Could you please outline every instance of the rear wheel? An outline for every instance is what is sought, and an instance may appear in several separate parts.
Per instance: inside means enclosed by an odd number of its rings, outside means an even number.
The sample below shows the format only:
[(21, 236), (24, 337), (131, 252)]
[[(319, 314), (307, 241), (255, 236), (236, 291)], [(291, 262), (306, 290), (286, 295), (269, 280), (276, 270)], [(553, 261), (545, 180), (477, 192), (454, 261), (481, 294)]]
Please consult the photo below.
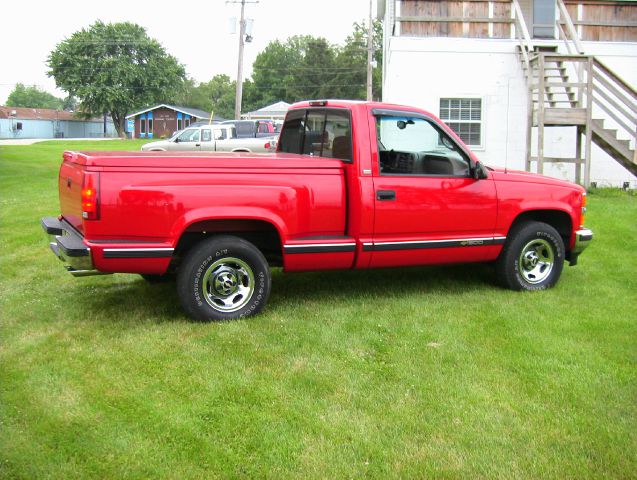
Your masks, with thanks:
[(496, 263), (496, 271), (499, 281), (503, 286), (515, 290), (541, 290), (549, 288), (555, 285), (560, 277), (564, 261), (564, 243), (558, 232), (548, 224), (541, 222), (528, 222), (515, 227), (510, 233), (507, 242)]
[(265, 307), (271, 287), (271, 277), (267, 261), (259, 250), (252, 244), (240, 238), (225, 235), (208, 239), (195, 246), (187, 255), (179, 269), (177, 281), (178, 296), (185, 311), (193, 318), (204, 321), (235, 319), (259, 313)]

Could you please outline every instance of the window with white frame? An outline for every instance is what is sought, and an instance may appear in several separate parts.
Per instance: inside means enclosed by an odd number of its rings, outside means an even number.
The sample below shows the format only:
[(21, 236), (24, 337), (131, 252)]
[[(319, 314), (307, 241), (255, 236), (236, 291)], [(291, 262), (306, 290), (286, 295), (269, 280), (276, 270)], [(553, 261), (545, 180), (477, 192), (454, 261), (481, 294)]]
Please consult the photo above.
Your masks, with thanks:
[(440, 98), (440, 117), (463, 141), (467, 146), (482, 146), (482, 100), (478, 98)]

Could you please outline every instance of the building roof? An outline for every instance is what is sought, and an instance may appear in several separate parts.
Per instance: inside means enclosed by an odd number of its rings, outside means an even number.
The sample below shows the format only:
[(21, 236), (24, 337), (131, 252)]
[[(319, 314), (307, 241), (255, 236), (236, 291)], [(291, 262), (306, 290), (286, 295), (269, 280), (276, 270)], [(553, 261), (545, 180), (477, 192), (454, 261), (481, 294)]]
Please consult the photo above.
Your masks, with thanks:
[(197, 118), (206, 119), (210, 118), (210, 112), (206, 112), (202, 110), (194, 108), (179, 106), (175, 106), (167, 104), (160, 104), (139, 111), (134, 113), (128, 114), (126, 117), (127, 119), (148, 112), (155, 110), (159, 108), (166, 108), (174, 110), (183, 114), (186, 114)]
[(290, 107), (289, 103), (283, 101), (279, 101), (271, 105), (266, 106), (254, 111), (248, 113), (248, 115), (284, 115)]
[(88, 121), (83, 119), (77, 118), (73, 112), (68, 112), (63, 110), (47, 109), (39, 109), (18, 107), (0, 106), (0, 118), (5, 119), (38, 120), (51, 120), (74, 121)]

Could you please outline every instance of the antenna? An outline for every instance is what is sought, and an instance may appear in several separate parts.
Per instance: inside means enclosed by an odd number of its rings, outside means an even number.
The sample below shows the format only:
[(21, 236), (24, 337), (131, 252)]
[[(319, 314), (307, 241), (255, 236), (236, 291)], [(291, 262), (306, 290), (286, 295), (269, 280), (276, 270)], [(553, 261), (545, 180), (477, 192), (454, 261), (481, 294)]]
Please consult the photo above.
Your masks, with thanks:
[(505, 146), (505, 166), (504, 171), (506, 175), (508, 167), (509, 137), (509, 122), (510, 100), (510, 77), (507, 77), (507, 106), (506, 123)]

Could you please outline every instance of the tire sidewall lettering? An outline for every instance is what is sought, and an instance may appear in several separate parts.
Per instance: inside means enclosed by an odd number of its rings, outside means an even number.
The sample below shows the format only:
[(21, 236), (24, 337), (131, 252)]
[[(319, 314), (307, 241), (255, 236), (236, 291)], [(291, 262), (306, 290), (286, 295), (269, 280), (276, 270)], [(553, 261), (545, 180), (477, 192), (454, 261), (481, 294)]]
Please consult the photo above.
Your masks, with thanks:
[(555, 237), (548, 232), (541, 231), (537, 231), (539, 232), (536, 232), (536, 237), (541, 239), (545, 239), (549, 241), (552, 245), (554, 249), (554, 253), (557, 257), (561, 257), (562, 255), (561, 249), (559, 247), (559, 243)]

